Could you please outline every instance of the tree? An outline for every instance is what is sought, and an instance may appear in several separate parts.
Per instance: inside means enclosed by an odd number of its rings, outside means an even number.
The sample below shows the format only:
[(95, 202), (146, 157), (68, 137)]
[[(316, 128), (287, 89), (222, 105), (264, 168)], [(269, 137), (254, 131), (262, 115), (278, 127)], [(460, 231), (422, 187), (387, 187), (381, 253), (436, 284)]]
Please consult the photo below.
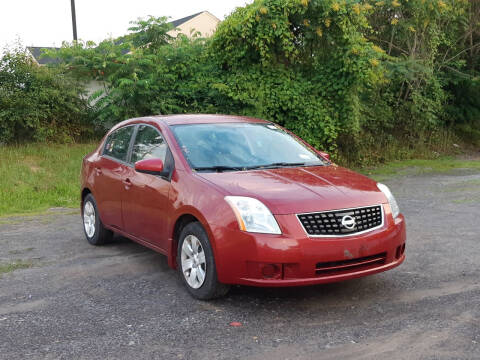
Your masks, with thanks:
[(173, 38), (167, 33), (174, 28), (170, 23), (167, 23), (167, 17), (156, 17), (150, 16), (146, 19), (139, 18), (137, 21), (130, 22), (133, 26), (129, 28), (130, 34), (125, 37), (124, 40), (130, 41), (135, 48), (139, 48), (146, 47), (153, 51), (164, 45), (167, 45)]

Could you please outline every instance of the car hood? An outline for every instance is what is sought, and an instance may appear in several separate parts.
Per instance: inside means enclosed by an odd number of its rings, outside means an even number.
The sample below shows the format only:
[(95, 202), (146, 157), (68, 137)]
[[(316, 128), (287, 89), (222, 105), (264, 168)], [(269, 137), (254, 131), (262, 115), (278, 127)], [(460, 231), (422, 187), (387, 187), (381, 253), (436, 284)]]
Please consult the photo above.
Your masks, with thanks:
[(202, 178), (224, 190), (228, 195), (252, 197), (261, 201), (275, 214), (292, 214), (367, 206), (387, 202), (386, 196), (376, 187), (376, 182), (362, 175), (336, 165), (327, 166), (302, 167), (215, 173), (196, 173)]

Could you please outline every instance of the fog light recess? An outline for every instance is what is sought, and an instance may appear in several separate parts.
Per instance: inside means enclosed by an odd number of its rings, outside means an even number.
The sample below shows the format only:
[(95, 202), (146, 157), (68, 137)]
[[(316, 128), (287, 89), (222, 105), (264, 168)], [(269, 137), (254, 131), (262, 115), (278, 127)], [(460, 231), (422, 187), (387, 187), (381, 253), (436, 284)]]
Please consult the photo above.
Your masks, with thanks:
[(264, 264), (262, 268), (262, 274), (264, 278), (269, 278), (267, 279), (275, 278), (281, 276), (281, 267), (276, 264)]

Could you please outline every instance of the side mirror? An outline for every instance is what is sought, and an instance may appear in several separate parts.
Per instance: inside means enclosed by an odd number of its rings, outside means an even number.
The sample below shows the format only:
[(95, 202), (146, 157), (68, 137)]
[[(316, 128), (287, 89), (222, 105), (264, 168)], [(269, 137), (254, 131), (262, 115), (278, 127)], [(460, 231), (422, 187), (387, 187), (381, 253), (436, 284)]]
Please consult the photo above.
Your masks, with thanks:
[(318, 154), (329, 161), (331, 161), (330, 156), (331, 155), (327, 153), (322, 151), (317, 151)]
[(164, 170), (164, 165), (162, 160), (158, 159), (144, 159), (146, 160), (141, 160), (135, 163), (135, 169), (137, 172), (155, 175), (165, 176), (166, 174)]

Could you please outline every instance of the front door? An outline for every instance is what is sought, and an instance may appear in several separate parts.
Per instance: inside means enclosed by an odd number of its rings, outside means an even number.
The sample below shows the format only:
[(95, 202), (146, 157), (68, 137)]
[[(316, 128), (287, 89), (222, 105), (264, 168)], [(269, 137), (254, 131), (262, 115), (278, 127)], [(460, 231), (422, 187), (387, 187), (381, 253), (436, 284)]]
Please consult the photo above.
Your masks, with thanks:
[(167, 144), (159, 131), (151, 125), (139, 125), (132, 149), (129, 172), (124, 180), (129, 184), (122, 206), (124, 224), (126, 232), (140, 239), (154, 244), (163, 249), (167, 250), (167, 243), (168, 235), (166, 231), (168, 218), (171, 208), (169, 201), (169, 193), (171, 185), (169, 179), (158, 176), (136, 172), (133, 167), (135, 162), (146, 159), (158, 158), (162, 160), (167, 167), (169, 150)]

